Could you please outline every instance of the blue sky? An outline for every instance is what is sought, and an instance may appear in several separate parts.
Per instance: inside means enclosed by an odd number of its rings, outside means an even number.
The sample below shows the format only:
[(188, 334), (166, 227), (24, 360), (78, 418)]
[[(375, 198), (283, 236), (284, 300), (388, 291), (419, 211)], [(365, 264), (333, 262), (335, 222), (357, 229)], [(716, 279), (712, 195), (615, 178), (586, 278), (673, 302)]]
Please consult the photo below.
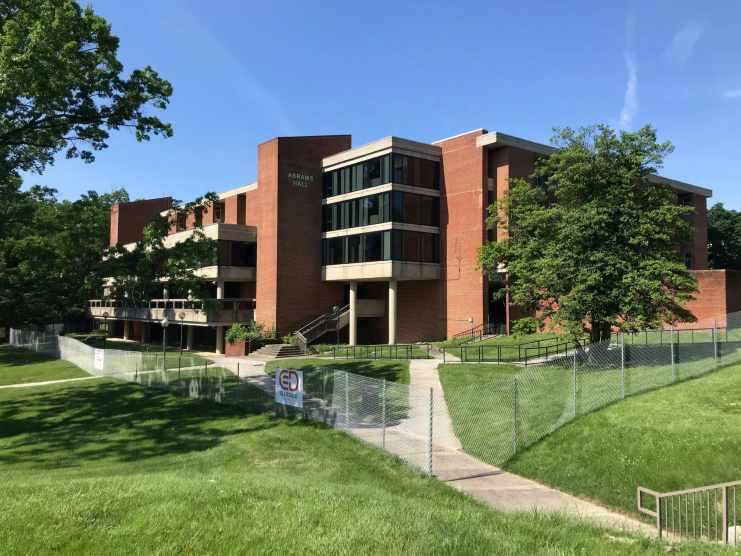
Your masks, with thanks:
[(738, 0), (698, 2), (664, 0), (645, 2), (285, 2), (94, 0), (93, 9), (108, 20), (121, 40), (119, 55), (127, 71), (149, 64), (175, 86), (170, 107), (159, 116), (173, 124), (174, 138), (138, 144), (128, 131), (116, 133), (91, 166), (61, 157), (43, 176), (25, 176), (26, 184), (41, 183), (57, 188), (64, 198), (74, 198), (84, 191), (126, 187), (133, 198), (171, 195), (185, 201), (209, 191), (224, 191), (256, 180), (258, 144), (279, 135), (352, 134), (354, 147), (390, 135), (431, 142), (481, 127), (547, 143), (554, 127), (602, 123), (633, 130), (649, 122), (677, 148), (666, 161), (662, 175), (715, 190), (713, 201), (741, 210), (741, 49), (738, 38), (741, 4)]

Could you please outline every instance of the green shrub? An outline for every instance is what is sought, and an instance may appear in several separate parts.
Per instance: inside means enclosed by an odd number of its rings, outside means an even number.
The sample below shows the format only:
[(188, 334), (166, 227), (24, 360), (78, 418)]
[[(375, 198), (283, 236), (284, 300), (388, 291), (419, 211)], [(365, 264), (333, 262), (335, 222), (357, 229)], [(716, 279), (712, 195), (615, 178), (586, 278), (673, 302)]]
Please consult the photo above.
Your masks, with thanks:
[(283, 344), (284, 343), (289, 344), (295, 346), (297, 342), (296, 338), (293, 334), (289, 334), (282, 337)]

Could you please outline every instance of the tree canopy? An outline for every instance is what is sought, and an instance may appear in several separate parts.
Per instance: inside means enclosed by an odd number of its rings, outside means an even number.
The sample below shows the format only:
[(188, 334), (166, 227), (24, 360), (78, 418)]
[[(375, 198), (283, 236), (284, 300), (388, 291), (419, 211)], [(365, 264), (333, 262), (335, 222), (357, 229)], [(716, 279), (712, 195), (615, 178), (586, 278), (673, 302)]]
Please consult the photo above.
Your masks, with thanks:
[[(163, 214), (154, 214), (143, 230), (143, 238), (130, 250), (119, 244), (110, 249), (107, 260), (102, 269), (90, 280), (92, 289), (102, 289), (102, 280), (106, 281), (112, 292), (106, 297), (126, 298), (132, 306), (137, 307), (154, 298), (162, 284), (167, 283), (171, 298), (190, 298), (201, 303), (206, 311), (218, 308), (218, 302), (211, 301), (205, 278), (199, 274), (199, 268), (216, 264), (222, 251), (219, 242), (204, 235), (201, 223), (202, 216), (218, 198), (214, 192), (185, 204), (173, 199), (172, 208)], [(176, 220), (176, 215), (193, 216), (193, 230), (187, 238), (171, 245), (165, 241)]]
[(120, 40), (111, 33), (111, 26), (89, 6), (83, 9), (73, 0), (2, 0), (0, 4), (0, 160), (3, 165), (1, 175), (17, 175), (18, 171), (42, 172), (46, 165), (53, 162), (55, 153), (65, 150), (67, 158), (79, 157), (86, 162), (94, 161), (94, 151), (106, 148), (110, 130), (132, 129), (138, 141), (148, 140), (151, 135), (172, 136), (170, 124), (144, 112), (149, 107), (165, 109), (173, 88), (149, 66), (135, 70), (126, 78), (123, 74), (123, 66), (116, 56)]
[(681, 217), (688, 209), (677, 205), (677, 194), (669, 185), (650, 181), (674, 147), (668, 142), (658, 143), (655, 129), (647, 126), (633, 133), (614, 131), (604, 124), (577, 129), (556, 128), (552, 143), (557, 150), (550, 157), (538, 159), (532, 180), (514, 179), (501, 199), (489, 208), (489, 226), (499, 226), (506, 236), (479, 249), (479, 265), (491, 276), (503, 276), (512, 304), (520, 307), (525, 316), (515, 323), (516, 330), (529, 331), (546, 326), (561, 328), (576, 338), (587, 332), (594, 343), (610, 336), (611, 327), (635, 330), (676, 322), (697, 320), (685, 306), (697, 289), (696, 280), (689, 274), (678, 252), (678, 247), (692, 242), (693, 230)]
[(24, 192), (8, 184), (0, 185), (0, 322), (4, 326), (25, 326), (74, 321), (83, 316), (86, 298), (95, 293), (86, 286), (90, 277), (99, 271), (102, 258), (109, 244), (110, 209), (113, 204), (128, 201), (128, 193), (123, 188), (103, 195), (90, 190), (77, 201), (59, 201), (53, 189), (35, 186)]
[(722, 203), (717, 203), (708, 210), (707, 218), (708, 224), (709, 267), (713, 269), (722, 269), (741, 270), (741, 212), (725, 208)]
[(101, 264), (108, 247), (111, 205), (130, 200), (123, 188), (102, 195), (90, 190), (77, 201), (59, 201), (56, 190), (41, 185), (22, 190), (21, 171), (41, 173), (62, 150), (67, 158), (79, 158), (88, 163), (94, 161), (94, 152), (106, 148), (111, 130), (131, 129), (139, 142), (149, 140), (152, 135), (172, 136), (172, 126), (149, 113), (153, 109), (165, 109), (172, 93), (172, 86), (148, 66), (125, 75), (117, 54), (120, 40), (111, 33), (111, 26), (89, 6), (83, 9), (75, 0), (0, 0), (0, 326), (22, 326), (75, 320), (83, 315), (86, 298), (99, 294)]

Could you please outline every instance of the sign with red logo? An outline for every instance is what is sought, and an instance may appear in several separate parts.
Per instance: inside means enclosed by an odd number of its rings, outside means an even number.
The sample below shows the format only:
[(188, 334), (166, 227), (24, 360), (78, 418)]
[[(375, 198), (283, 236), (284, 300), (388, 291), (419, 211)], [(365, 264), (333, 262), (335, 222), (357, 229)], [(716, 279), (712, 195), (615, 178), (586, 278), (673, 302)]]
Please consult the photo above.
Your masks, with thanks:
[(303, 372), (289, 369), (282, 369), (278, 368), (276, 372), (275, 389), (275, 402), (301, 408), (303, 407)]
[(104, 349), (95, 349), (94, 364), (94, 368), (100, 370), (104, 370)]

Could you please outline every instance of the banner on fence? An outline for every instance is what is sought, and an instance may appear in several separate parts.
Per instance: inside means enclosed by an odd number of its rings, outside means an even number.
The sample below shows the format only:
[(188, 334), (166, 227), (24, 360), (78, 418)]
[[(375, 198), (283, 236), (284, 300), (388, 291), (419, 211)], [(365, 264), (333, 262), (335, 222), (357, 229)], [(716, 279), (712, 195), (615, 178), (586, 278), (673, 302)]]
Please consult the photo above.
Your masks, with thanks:
[(104, 370), (104, 349), (95, 349), (94, 358), (94, 368), (100, 370)]
[(289, 369), (282, 369), (278, 368), (276, 372), (275, 389), (275, 402), (296, 407), (303, 408), (303, 372)]

